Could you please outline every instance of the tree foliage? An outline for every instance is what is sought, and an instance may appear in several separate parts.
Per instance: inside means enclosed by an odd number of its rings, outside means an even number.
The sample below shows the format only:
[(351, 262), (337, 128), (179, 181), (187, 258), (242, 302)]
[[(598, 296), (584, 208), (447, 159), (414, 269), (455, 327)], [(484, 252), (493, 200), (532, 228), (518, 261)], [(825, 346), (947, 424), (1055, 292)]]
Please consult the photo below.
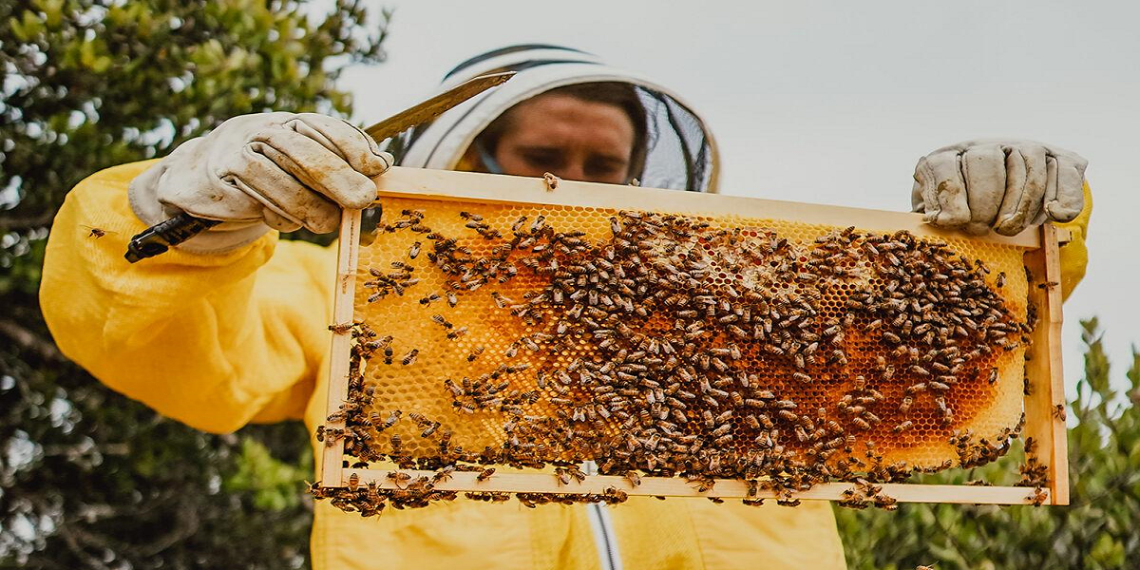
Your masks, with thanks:
[(37, 297), (44, 247), (51, 219), (69, 189), (86, 176), (107, 166), (165, 155), (176, 145), (235, 115), (271, 110), (348, 114), (352, 101), (334, 85), (340, 71), (352, 63), (379, 61), (389, 13), (372, 22), (358, 0), (335, 0), (324, 14), (303, 2), (272, 0), (131, 0), (37, 0), (0, 2), (0, 62), (4, 75), (0, 98), (0, 470), (0, 567), (55, 568), (187, 568), (191, 567), (278, 568), (305, 566), (311, 513), (297, 491), (311, 463), (305, 430), (298, 424), (251, 428), (230, 436), (207, 435), (167, 419), (107, 389), (59, 354), (41, 319)]
[[(1086, 568), (1094, 570), (1135, 568), (1140, 557), (1140, 534), (1135, 526), (1140, 519), (1140, 405), (1140, 354), (1135, 352), (1126, 375), (1131, 389), (1124, 396), (1112, 388), (1109, 365), (1096, 319), (1082, 322), (1086, 346), (1084, 378), (1078, 382), (1077, 397), (1070, 404), (1069, 451), (1072, 504), (1064, 507), (938, 505), (904, 504), (896, 512), (836, 510), (850, 568), (854, 570), (910, 570), (921, 564), (944, 570), (977, 570)], [(928, 478), (924, 482), (962, 484), (968, 479), (984, 479), (996, 484), (1011, 485), (1018, 481), (1015, 465), (1024, 460), (1020, 451), (972, 473), (946, 473)]]

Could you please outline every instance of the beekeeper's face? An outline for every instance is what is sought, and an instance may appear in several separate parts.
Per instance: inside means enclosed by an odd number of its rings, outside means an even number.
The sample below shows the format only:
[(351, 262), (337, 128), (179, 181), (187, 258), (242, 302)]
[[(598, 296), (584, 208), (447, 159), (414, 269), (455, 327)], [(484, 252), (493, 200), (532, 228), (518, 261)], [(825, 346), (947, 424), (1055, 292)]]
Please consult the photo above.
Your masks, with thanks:
[(547, 94), (524, 101), (509, 111), (508, 124), (493, 152), (504, 174), (537, 177), (549, 172), (563, 179), (622, 184), (627, 182), (635, 138), (634, 126), (626, 113), (615, 105), (581, 100), (568, 95)]

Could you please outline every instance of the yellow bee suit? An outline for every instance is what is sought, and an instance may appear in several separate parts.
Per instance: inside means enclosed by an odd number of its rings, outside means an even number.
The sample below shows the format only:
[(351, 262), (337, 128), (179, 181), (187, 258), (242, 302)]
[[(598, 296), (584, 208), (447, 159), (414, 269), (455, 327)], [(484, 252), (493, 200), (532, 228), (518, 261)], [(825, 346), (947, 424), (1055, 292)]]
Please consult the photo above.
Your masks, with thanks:
[[(47, 247), (41, 292), (43, 314), (61, 350), (111, 388), (147, 404), (160, 413), (208, 432), (232, 432), (251, 422), (270, 422), (303, 418), (311, 431), (324, 420), (335, 250), (306, 243), (278, 241), (276, 232), (236, 251), (220, 255), (194, 255), (175, 250), (131, 266), (122, 258), (129, 238), (145, 229), (127, 205), (127, 184), (152, 163), (146, 162), (113, 167), (87, 178), (70, 193), (55, 220)], [(544, 505), (532, 510), (514, 501), (499, 504), (460, 500), (412, 510), (386, 510), (382, 516), (366, 519), (317, 502), (311, 545), (314, 569), (387, 568), (456, 568), (475, 563), (484, 569), (589, 569), (601, 567), (585, 506)], [(755, 508), (731, 502), (717, 506), (704, 499), (634, 498), (610, 510), (622, 566), (627, 569), (840, 569), (846, 567), (830, 503), (806, 501), (796, 509), (769, 504)], [(1091, 201), (1080, 218), (1069, 224), (1075, 239), (1063, 249), (1065, 294), (1085, 272), (1084, 236)], [(105, 230), (103, 237), (92, 236), (90, 227)], [(315, 457), (321, 458), (319, 445), (313, 440)]]

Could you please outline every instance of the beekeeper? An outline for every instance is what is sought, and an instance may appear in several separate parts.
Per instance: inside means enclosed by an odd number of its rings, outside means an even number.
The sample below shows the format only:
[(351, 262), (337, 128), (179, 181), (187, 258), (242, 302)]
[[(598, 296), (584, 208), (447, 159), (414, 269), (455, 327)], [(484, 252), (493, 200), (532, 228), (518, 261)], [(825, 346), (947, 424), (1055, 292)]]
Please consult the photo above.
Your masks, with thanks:
[[(372, 201), (376, 192), (369, 178), (383, 173), (394, 161), (358, 129), (336, 118), (310, 114), (268, 113), (232, 118), (204, 137), (185, 142), (164, 159), (117, 166), (94, 174), (71, 191), (55, 221), (47, 248), (41, 294), (43, 314), (62, 351), (114, 390), (146, 403), (162, 414), (209, 432), (231, 432), (249, 423), (304, 419), (311, 431), (324, 420), (335, 251), (308, 243), (278, 240), (278, 232), (304, 227), (321, 234), (335, 230), (341, 208), (362, 208)], [(496, 568), (748, 568), (825, 570), (846, 567), (830, 504), (806, 500), (800, 507), (715, 505), (706, 500), (633, 498), (619, 507), (546, 505), (532, 510), (515, 503), (497, 504), (461, 500), (364, 519), (317, 501), (311, 545), (313, 568)], [(401, 138), (391, 148), (405, 166), (538, 175), (547, 171), (564, 178), (715, 192), (718, 162), (713, 137), (698, 115), (671, 91), (643, 77), (607, 67), (590, 54), (551, 46), (515, 46), (470, 59), (448, 75), (445, 87), (489, 71), (518, 70), (518, 76)], [(1045, 218), (1067, 223), (1075, 238), (1063, 251), (1065, 294), (1083, 276), (1089, 201), (1083, 189), (1084, 161), (1071, 153), (1030, 142), (998, 141), (952, 145), (921, 159), (915, 174), (914, 205), (931, 223), (977, 232), (993, 228), (1008, 235)], [(129, 237), (180, 212), (225, 222), (158, 257), (131, 266), (122, 259)], [(92, 226), (106, 231), (101, 239), (90, 238)]]

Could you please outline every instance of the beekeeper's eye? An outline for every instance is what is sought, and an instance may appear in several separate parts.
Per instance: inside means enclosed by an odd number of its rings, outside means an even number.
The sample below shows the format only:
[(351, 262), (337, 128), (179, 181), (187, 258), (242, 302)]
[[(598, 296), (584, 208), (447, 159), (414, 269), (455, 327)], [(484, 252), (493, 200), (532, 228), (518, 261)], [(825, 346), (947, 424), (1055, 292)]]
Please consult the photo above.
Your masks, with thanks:
[(629, 164), (628, 160), (614, 156), (604, 155), (591, 155), (585, 162), (583, 169), (584, 174), (591, 180), (619, 181), (627, 175)]
[(557, 149), (551, 148), (531, 148), (525, 150), (521, 153), (522, 157), (530, 167), (538, 169), (543, 169), (551, 171), (561, 169), (565, 162), (565, 156), (563, 152)]

